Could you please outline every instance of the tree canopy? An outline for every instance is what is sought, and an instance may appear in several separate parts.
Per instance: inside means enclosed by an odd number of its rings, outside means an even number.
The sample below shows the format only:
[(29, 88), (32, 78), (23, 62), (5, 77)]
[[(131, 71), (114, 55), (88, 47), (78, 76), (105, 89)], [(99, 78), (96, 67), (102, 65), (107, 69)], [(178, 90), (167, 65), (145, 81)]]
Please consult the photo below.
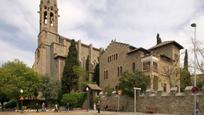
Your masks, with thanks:
[(60, 87), (59, 84), (60, 86), (59, 82), (58, 82), (55, 80), (54, 80), (47, 76), (43, 76), (41, 80), (41, 85), (40, 89), (42, 93), (44, 98), (45, 98), (46, 101), (52, 100), (56, 100), (58, 97), (58, 95), (60, 91)]
[(150, 83), (150, 78), (142, 73), (143, 72), (136, 71), (135, 73), (131, 73), (125, 72), (122, 76), (119, 81), (120, 83), (119, 82), (120, 87), (124, 93), (130, 96), (133, 96), (134, 95), (133, 91), (133, 87), (137, 87), (141, 88), (142, 92), (146, 91), (146, 90)]
[[(22, 62), (16, 59), (16, 60), (4, 63), (0, 69), (0, 100), (3, 106), (3, 102), (7, 101), (10, 99), (17, 100), (22, 96), (25, 98), (31, 99), (37, 96), (41, 82), (39, 75), (30, 68), (28, 67)], [(23, 91), (23, 93), (20, 93), (21, 88)], [(3, 107), (2, 108), (3, 110)]]
[(182, 69), (181, 72), (180, 76), (181, 75), (180, 79), (182, 80), (180, 80), (181, 84), (181, 91), (185, 91), (184, 90), (186, 86), (191, 86), (192, 85), (190, 72), (185, 69)]
[(4, 94), (11, 99), (15, 99), (19, 97), (20, 93), (20, 89), (23, 89), (23, 95), (29, 98), (30, 98), (35, 95), (34, 94), (35, 90), (39, 88), (40, 80), (39, 75), (32, 70), (32, 69), (28, 67), (22, 62), (18, 60), (13, 60), (15, 61), (8, 62), (4, 64), (3, 65), (0, 71), (0, 92)]
[(185, 68), (188, 72), (188, 53), (186, 48), (185, 52), (184, 61), (184, 70)]
[[(45, 99), (46, 102), (50, 101), (57, 100), (59, 96), (60, 89), (59, 82), (55, 81), (57, 80), (52, 79), (48, 76), (44, 76), (37, 74), (39, 73), (34, 72), (32, 68), (26, 66), (23, 62), (16, 59), (17, 60), (7, 62), (2, 65), (2, 67), (0, 67), (0, 101), (3, 106), (3, 102), (9, 101), (10, 100), (19, 100), (19, 99), (22, 95), (24, 98), (31, 99), (37, 99), (38, 95), (39, 97), (41, 92), (42, 94), (42, 95)], [(21, 88), (23, 91), (23, 93), (20, 93)], [(17, 108), (18, 106), (18, 101), (17, 102)]]

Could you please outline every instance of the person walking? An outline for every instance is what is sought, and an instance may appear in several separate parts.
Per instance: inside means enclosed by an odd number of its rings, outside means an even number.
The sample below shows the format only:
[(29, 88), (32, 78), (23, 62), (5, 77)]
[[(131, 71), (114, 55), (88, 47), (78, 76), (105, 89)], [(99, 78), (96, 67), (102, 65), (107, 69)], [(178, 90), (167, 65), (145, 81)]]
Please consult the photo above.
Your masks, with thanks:
[(36, 103), (36, 112), (39, 112), (39, 105), (40, 104)]
[(58, 112), (58, 104), (55, 104), (55, 112)]
[(66, 103), (65, 107), (65, 111), (68, 112), (69, 110), (69, 103)]
[(96, 107), (98, 111), (99, 114), (100, 112), (100, 106), (101, 102), (99, 100), (96, 105)]
[(45, 112), (46, 112), (45, 103), (43, 101), (42, 106), (42, 111)]

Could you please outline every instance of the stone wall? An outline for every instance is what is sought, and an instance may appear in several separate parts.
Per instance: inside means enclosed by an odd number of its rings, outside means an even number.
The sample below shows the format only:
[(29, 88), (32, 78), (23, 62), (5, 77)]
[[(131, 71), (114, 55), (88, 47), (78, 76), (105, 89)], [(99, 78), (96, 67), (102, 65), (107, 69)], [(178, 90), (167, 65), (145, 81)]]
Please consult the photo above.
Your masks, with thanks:
[[(115, 95), (113, 96), (106, 96), (102, 98), (101, 104), (101, 108), (102, 110), (111, 111), (117, 111), (118, 109), (118, 103), (119, 105), (119, 111), (130, 112), (134, 111), (133, 110), (134, 105), (133, 100), (134, 99), (127, 96), (121, 96), (118, 98), (119, 97)], [(119, 104), (118, 102), (119, 100)]]
[[(190, 91), (190, 89), (183, 93), (175, 93), (172, 91), (171, 93), (157, 92), (148, 92), (144, 95), (138, 95), (137, 98), (137, 112), (141, 112), (146, 113), (150, 112), (161, 113), (172, 114), (187, 115), (191, 115), (193, 110), (194, 104), (194, 97)], [(121, 111), (125, 111), (132, 112), (134, 107), (134, 99), (130, 97), (126, 96), (120, 96), (119, 103), (119, 110)], [(108, 106), (108, 109), (107, 110), (117, 111), (118, 107), (118, 98), (117, 96), (113, 96), (107, 97), (106, 96), (102, 98), (102, 106), (101, 104), (102, 110), (104, 110), (106, 105)], [(204, 113), (204, 91), (197, 95), (199, 102), (199, 107), (201, 112)]]

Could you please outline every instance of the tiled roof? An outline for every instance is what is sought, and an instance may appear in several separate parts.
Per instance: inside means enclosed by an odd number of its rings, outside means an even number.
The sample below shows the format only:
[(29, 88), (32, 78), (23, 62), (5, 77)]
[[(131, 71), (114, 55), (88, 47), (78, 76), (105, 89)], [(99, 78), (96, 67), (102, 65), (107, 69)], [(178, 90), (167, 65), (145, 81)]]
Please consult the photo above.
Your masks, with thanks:
[(149, 51), (141, 47), (136, 49), (135, 49), (127, 53), (130, 54), (131, 54), (138, 51), (144, 51), (146, 53), (151, 53)]
[(96, 84), (87, 84), (87, 85), (91, 90), (102, 91), (102, 89)]
[(112, 42), (123, 45), (127, 46), (131, 49), (136, 49), (136, 47), (132, 46), (132, 45), (120, 42), (114, 41), (112, 41)]
[(183, 46), (182, 46), (178, 43), (175, 41), (165, 41), (161, 43), (156, 45), (148, 50), (152, 50), (163, 46), (170, 44), (173, 44), (177, 46), (178, 48), (183, 49)]

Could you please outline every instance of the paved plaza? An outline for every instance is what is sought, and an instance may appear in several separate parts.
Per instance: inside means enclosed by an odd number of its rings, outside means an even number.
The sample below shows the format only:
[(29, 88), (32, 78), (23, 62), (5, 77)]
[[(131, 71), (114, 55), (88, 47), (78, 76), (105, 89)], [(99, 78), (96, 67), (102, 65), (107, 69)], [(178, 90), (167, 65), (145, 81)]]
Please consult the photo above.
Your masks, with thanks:
[[(38, 112), (40, 113), (32, 112), (26, 112), (22, 113), (16, 112), (0, 112), (0, 115), (151, 115), (149, 114), (139, 113), (122, 112), (101, 112), (100, 114), (94, 111), (89, 112), (81, 111), (73, 111), (69, 112)], [(168, 115), (166, 114), (151, 114), (152, 115)]]

